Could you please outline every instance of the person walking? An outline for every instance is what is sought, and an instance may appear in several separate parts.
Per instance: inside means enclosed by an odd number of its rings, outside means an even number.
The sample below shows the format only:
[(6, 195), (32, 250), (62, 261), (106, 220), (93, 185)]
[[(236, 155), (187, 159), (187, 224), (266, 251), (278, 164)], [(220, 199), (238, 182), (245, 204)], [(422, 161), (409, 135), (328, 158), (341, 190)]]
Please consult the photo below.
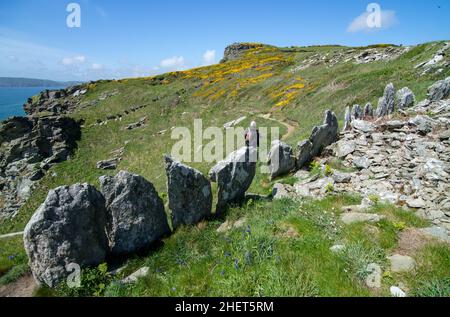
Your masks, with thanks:
[(257, 125), (255, 121), (252, 121), (249, 128), (246, 130), (245, 137), (245, 143), (247, 147), (255, 147), (255, 148), (259, 147), (259, 130), (257, 129)]

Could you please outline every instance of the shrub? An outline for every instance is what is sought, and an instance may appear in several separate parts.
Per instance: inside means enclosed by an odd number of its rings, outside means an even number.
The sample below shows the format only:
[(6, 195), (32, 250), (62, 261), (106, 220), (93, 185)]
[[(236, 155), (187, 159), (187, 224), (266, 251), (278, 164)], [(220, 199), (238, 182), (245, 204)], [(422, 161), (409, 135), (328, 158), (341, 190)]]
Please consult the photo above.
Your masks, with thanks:
[(326, 164), (328, 165), (325, 165), (325, 175), (327, 176), (331, 176), (333, 174), (333, 170), (330, 165)]
[(377, 195), (370, 195), (369, 194), (368, 199), (371, 201), (376, 205), (380, 202), (380, 197)]
[(106, 263), (104, 263), (94, 268), (86, 268), (81, 271), (81, 286), (72, 288), (68, 287), (66, 283), (61, 283), (56, 290), (59, 295), (72, 297), (76, 296), (89, 297), (93, 296), (96, 297), (103, 296), (107, 285), (111, 282), (111, 277), (108, 271), (108, 267)]
[(334, 192), (334, 185), (332, 183), (328, 183), (325, 188), (326, 193), (329, 194)]
[(317, 176), (319, 176), (319, 178), (322, 174), (322, 168), (319, 162), (313, 161), (310, 165), (310, 174), (312, 177)]

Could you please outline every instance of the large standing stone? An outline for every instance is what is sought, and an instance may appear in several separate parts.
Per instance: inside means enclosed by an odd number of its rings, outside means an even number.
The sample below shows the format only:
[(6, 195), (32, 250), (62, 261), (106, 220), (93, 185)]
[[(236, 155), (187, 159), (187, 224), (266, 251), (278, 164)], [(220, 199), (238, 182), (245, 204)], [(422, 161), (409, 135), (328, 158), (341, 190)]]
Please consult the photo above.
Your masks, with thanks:
[(338, 138), (338, 121), (335, 114), (328, 109), (325, 113), (325, 117), (323, 125), (315, 127), (312, 132), (310, 138), (312, 145), (311, 153), (312, 157), (318, 156), (322, 151), (326, 147), (335, 142)]
[(174, 229), (182, 225), (193, 225), (210, 216), (212, 211), (212, 198), (211, 185), (208, 179), (199, 171), (174, 160), (170, 156), (165, 156), (165, 165), (167, 177), (167, 184), (169, 199), (169, 209), (171, 210), (172, 224)]
[(306, 140), (299, 142), (297, 146), (297, 155), (296, 164), (298, 169), (300, 169), (307, 165), (312, 159), (311, 151), (312, 149), (312, 145), (311, 141), (307, 140)]
[(366, 104), (364, 108), (364, 119), (372, 118), (374, 115), (374, 111), (371, 103), (370, 102)]
[(106, 200), (106, 204), (109, 214), (108, 234), (109, 242), (112, 254), (121, 255), (132, 253), (149, 246), (164, 235), (170, 232), (162, 200), (158, 195), (153, 185), (141, 176), (132, 174), (125, 171), (120, 171), (115, 177), (105, 176), (100, 177), (100, 182), (101, 188)]
[(351, 111), (349, 106), (347, 106), (344, 119), (344, 126), (343, 131), (348, 131), (352, 129), (351, 123), (352, 119), (352, 116)]
[(287, 174), (295, 168), (295, 156), (294, 158), (292, 147), (278, 140), (272, 141), (272, 147), (269, 153), (268, 161), (271, 180), (281, 175)]
[(105, 232), (107, 213), (105, 207), (105, 201), (102, 195), (93, 186), (86, 184), (75, 184), (77, 185), (59, 187), (49, 192), (45, 201), (37, 210), (27, 225), (24, 232), (24, 246), (29, 259), (29, 266), (38, 285), (42, 283), (54, 288), (67, 277), (72, 271), (68, 265), (74, 263), (82, 267), (99, 264), (104, 260), (108, 250), (108, 244)]
[(352, 111), (352, 119), (362, 119), (363, 115), (363, 113), (361, 107), (361, 106), (356, 104), (356, 105), (353, 106)]
[(448, 77), (444, 80), (442, 80), (437, 82), (428, 88), (428, 97), (427, 99), (431, 101), (436, 101), (444, 99), (450, 96), (450, 77)]
[(378, 117), (382, 117), (390, 114), (394, 112), (395, 102), (395, 90), (392, 82), (385, 87), (384, 95), (379, 100), (378, 107), (376, 113)]
[(221, 161), (212, 168), (209, 173), (209, 176), (212, 181), (218, 183), (218, 194), (217, 211), (220, 212), (225, 208), (227, 204), (241, 201), (245, 198), (245, 194), (252, 182), (256, 172), (256, 148), (252, 147), (244, 147), (230, 154), (225, 160)]
[(415, 96), (413, 92), (407, 87), (405, 87), (396, 92), (396, 102), (398, 109), (404, 109), (409, 108), (414, 106), (415, 100)]

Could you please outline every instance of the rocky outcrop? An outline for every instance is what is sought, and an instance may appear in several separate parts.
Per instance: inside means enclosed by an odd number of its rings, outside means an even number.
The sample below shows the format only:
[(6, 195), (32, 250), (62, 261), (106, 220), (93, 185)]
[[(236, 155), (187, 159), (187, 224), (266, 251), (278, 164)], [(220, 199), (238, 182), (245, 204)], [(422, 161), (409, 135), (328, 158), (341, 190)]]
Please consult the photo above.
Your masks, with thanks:
[(224, 56), (220, 63), (222, 63), (235, 60), (240, 58), (244, 52), (248, 51), (248, 50), (260, 47), (262, 47), (262, 44), (254, 43), (235, 43), (226, 47), (224, 52)]
[(275, 179), (277, 176), (289, 173), (291, 171), (295, 168), (295, 159), (292, 147), (278, 140), (272, 142), (272, 147), (269, 153), (268, 158), (269, 170), (271, 179)]
[(87, 184), (77, 184), (72, 186), (63, 186), (50, 191), (45, 201), (31, 218), (24, 231), (24, 246), (29, 259), (29, 264), (35, 280), (39, 283), (54, 287), (61, 282), (72, 272), (68, 266), (75, 263), (81, 267), (99, 264), (104, 260), (108, 250), (107, 238), (105, 233), (106, 219), (106, 210), (104, 206), (104, 198), (95, 188)]
[(197, 223), (206, 218), (211, 217), (212, 207), (212, 196), (211, 185), (208, 179), (201, 173), (197, 170), (183, 164), (174, 160), (166, 154), (165, 159), (165, 164), (167, 179), (167, 185), (169, 200), (169, 208), (171, 212), (173, 230), (182, 225), (192, 225)]
[(385, 87), (383, 98), (382, 96), (379, 100), (378, 105), (376, 112), (377, 117), (383, 117), (389, 115), (393, 113), (395, 109), (395, 92), (394, 85), (391, 83)]
[(31, 115), (39, 113), (46, 112), (56, 115), (71, 113), (80, 105), (82, 96), (87, 93), (87, 85), (83, 84), (58, 90), (45, 90), (32, 98), (29, 98), (27, 102), (23, 106), (24, 110), (27, 115)]
[(228, 203), (235, 203), (243, 200), (246, 192), (250, 186), (256, 173), (256, 149), (252, 147), (244, 147), (230, 154), (225, 160), (221, 161), (210, 170), (209, 176), (212, 181), (218, 183), (218, 200), (216, 208), (219, 213), (224, 210)]
[(131, 174), (125, 171), (121, 171), (114, 177), (104, 176), (100, 177), (101, 190), (105, 198), (106, 206), (109, 215), (107, 229), (110, 249), (113, 255), (121, 255), (133, 253), (140, 250), (148, 247), (154, 242), (170, 232), (162, 200), (158, 195), (153, 185), (142, 177), (138, 175)]
[(53, 164), (66, 160), (76, 147), (76, 141), (81, 137), (80, 123), (70, 118), (54, 116), (38, 117), (13, 117), (0, 123), (0, 185), (3, 184), (0, 199), (4, 201), (4, 206), (0, 214), (5, 217), (13, 216), (28, 197), (34, 182), (38, 181)]

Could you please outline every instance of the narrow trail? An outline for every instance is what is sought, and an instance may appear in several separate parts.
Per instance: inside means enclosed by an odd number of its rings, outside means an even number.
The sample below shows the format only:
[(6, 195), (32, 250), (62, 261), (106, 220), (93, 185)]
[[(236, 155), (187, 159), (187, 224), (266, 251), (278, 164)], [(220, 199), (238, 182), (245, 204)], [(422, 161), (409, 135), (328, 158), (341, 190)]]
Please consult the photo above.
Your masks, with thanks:
[(283, 125), (287, 128), (287, 133), (282, 136), (281, 140), (284, 141), (287, 139), (295, 132), (296, 126), (290, 124), (290, 123), (273, 118), (272, 117), (270, 113), (266, 113), (268, 114), (259, 114), (258, 117), (268, 120), (270, 120), (279, 123)]
[(12, 283), (6, 285), (0, 286), (0, 297), (32, 297), (35, 290), (36, 290), (37, 286), (31, 274), (27, 274), (16, 281)]
[(0, 235), (0, 240), (10, 238), (21, 235), (23, 235), (23, 231), (21, 232), (10, 233), (8, 234)]

